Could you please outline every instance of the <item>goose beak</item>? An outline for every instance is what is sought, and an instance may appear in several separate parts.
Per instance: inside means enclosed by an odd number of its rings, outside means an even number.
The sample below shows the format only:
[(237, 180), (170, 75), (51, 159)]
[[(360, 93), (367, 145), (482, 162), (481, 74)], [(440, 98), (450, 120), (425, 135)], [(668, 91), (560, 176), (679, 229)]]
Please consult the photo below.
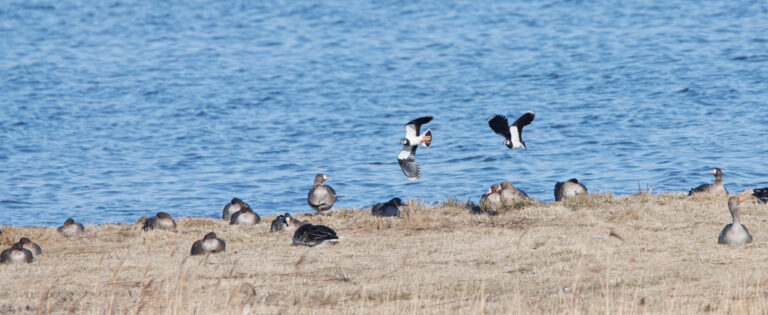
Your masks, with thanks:
[(325, 175), (323, 177), (324, 181), (327, 181), (331, 179), (331, 178)]
[(742, 202), (748, 199), (744, 198), (746, 197), (740, 196), (739, 196), (738, 201), (740, 202)]
[(716, 175), (716, 170), (713, 169), (710, 173), (713, 175)]

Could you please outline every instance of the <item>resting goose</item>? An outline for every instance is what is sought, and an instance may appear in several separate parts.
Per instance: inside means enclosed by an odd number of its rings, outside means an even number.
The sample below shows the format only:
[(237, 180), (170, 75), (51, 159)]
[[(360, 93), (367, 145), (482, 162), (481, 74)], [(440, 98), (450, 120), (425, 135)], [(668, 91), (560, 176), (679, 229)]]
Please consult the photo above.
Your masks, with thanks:
[(690, 190), (689, 192), (689, 196), (694, 194), (703, 193), (710, 193), (728, 195), (727, 189), (723, 186), (722, 181), (722, 172), (720, 168), (714, 168), (710, 173), (715, 176), (715, 182), (712, 184), (703, 184)]
[(176, 223), (172, 217), (172, 216), (164, 212), (158, 212), (156, 215), (146, 220), (143, 226), (143, 230), (146, 231), (157, 229), (172, 231), (176, 231), (177, 227)]
[(521, 116), (510, 126), (506, 117), (500, 115), (496, 115), (489, 118), (488, 121), (490, 128), (496, 133), (506, 138), (503, 142), (504, 145), (511, 149), (527, 148), (521, 136), (523, 128), (532, 122), (536, 116), (534, 110), (530, 110)]
[(503, 202), (506, 202), (522, 200), (530, 200), (530, 198), (524, 191), (515, 189), (515, 188), (510, 182), (506, 181), (502, 181), (500, 186), (502, 190), (501, 193), (501, 198)]
[(404, 145), (397, 157), (401, 169), (406, 176), (410, 181), (414, 181), (418, 180), (421, 174), (420, 166), (415, 162), (415, 154), (419, 144), (423, 145), (425, 147), (430, 147), (432, 140), (432, 134), (430, 128), (422, 135), (420, 131), (421, 126), (431, 121), (433, 117), (429, 116), (425, 116), (413, 120), (405, 124), (406, 136), (399, 142)]
[(308, 223), (301, 226), (296, 230), (292, 238), (293, 245), (303, 245), (312, 247), (313, 246), (319, 245), (326, 241), (334, 243), (338, 241), (339, 238), (334, 230), (324, 225), (313, 225)]
[(270, 229), (269, 233), (270, 232), (276, 232), (281, 231), (288, 228), (287, 227), (288, 225), (286, 219), (283, 215), (279, 215), (272, 221)]
[(202, 240), (198, 240), (193, 243), (190, 254), (193, 255), (202, 255), (208, 253), (216, 253), (226, 251), (226, 245), (224, 241), (218, 237), (214, 232), (209, 232), (211, 233), (206, 234)]
[(231, 216), (238, 211), (243, 208), (246, 207), (250, 208), (250, 206), (249, 205), (238, 198), (233, 198), (223, 209), (222, 215), (222, 219), (226, 221), (230, 221), (231, 220)]
[(740, 223), (738, 209), (740, 203), (747, 199), (740, 196), (739, 197), (733, 196), (728, 199), (728, 207), (732, 217), (732, 223), (725, 226), (718, 237), (718, 244), (738, 245), (741, 244), (751, 243), (753, 239), (748, 230), (744, 225)]
[(385, 203), (380, 203), (373, 206), (371, 210), (371, 215), (376, 216), (389, 217), (398, 216), (399, 212), (399, 208), (398, 207), (402, 206), (402, 202), (400, 198), (394, 198)]
[(0, 253), (0, 264), (13, 264), (32, 263), (34, 260), (33, 255), (31, 251), (23, 247), (22, 243), (18, 242), (12, 245), (11, 248), (5, 250)]
[(238, 211), (233, 214), (230, 221), (230, 225), (235, 225), (235, 224), (239, 225), (252, 226), (257, 225), (260, 221), (260, 216), (256, 213), (249, 207), (243, 207)]
[(308, 221), (303, 221), (293, 216), (286, 212), (283, 216), (284, 216), (287, 226), (288, 229), (295, 229), (301, 226), (308, 223)]
[(42, 254), (42, 250), (40, 246), (36, 243), (31, 241), (30, 239), (26, 237), (22, 237), (19, 241), (18, 243), (21, 243), (23, 247), (24, 248), (30, 251), (35, 255), (40, 255)]
[(503, 205), (501, 197), (501, 188), (498, 184), (494, 184), (490, 186), (490, 188), (481, 198), (480, 205), (494, 210), (499, 210)]
[(69, 237), (80, 234), (85, 232), (84, 226), (80, 223), (76, 223), (72, 218), (68, 218), (63, 225), (57, 228), (58, 232), (65, 236)]
[(560, 201), (568, 198), (573, 197), (579, 194), (588, 194), (586, 187), (582, 184), (580, 184), (576, 178), (572, 178), (565, 182), (557, 182), (554, 189), (555, 201)]
[(337, 199), (337, 196), (333, 188), (327, 185), (322, 185), (323, 182), (331, 179), (324, 174), (317, 174), (314, 180), (313, 188), (309, 191), (307, 199), (309, 206), (319, 213), (329, 210), (333, 205)]

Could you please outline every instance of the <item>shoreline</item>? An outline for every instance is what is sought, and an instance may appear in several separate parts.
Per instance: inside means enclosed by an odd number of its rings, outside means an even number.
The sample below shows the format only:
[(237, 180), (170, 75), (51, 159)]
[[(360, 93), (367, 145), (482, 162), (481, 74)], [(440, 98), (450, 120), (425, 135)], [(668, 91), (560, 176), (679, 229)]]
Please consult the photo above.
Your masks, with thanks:
[[(399, 218), (376, 218), (359, 209), (338, 209), (329, 216), (298, 216), (333, 228), (341, 238), (339, 244), (312, 248), (291, 246), (291, 232), (268, 233), (272, 216), (265, 216), (257, 227), (230, 226), (221, 219), (190, 217), (177, 218), (178, 232), (155, 231), (143, 232), (139, 223), (87, 225), (84, 237), (63, 238), (52, 228), (3, 226), (2, 247), (8, 247), (10, 240), (26, 235), (44, 249), (31, 265), (0, 265), (0, 279), (7, 279), (0, 288), (0, 313), (73, 311), (77, 313), (131, 312), (162, 313), (405, 313), (573, 313), (577, 312), (674, 313), (707, 312), (757, 313), (768, 310), (768, 281), (763, 268), (768, 255), (768, 224), (762, 221), (767, 207), (752, 200), (741, 205), (742, 223), (748, 227), (756, 241), (742, 246), (717, 245), (717, 234), (730, 221), (725, 196), (691, 196), (640, 193), (630, 196), (595, 194), (546, 204), (538, 203), (494, 215), (472, 214), (461, 202), (429, 206), (414, 200)], [(228, 243), (226, 253), (189, 257), (191, 244), (211, 230)]]

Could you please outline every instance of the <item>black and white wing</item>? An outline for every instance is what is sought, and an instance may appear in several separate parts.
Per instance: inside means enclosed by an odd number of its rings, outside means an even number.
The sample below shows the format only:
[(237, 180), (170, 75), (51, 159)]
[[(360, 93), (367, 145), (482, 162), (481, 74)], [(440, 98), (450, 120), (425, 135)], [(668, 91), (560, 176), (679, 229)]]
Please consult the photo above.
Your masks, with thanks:
[(398, 162), (403, 172), (411, 181), (415, 181), (419, 179), (421, 172), (419, 165), (415, 161), (415, 154), (418, 146), (405, 146), (404, 144), (403, 148), (398, 155)]
[(509, 131), (511, 136), (512, 148), (526, 148), (521, 136), (523, 127), (531, 123), (535, 119), (535, 114), (533, 110), (529, 110), (529, 111), (521, 116), (509, 127)]
[(420, 135), (420, 131), (421, 125), (425, 124), (431, 121), (434, 118), (431, 116), (425, 116), (413, 120), (405, 124), (406, 134), (406, 139), (411, 139), (416, 137)]
[(510, 127), (507, 118), (501, 115), (494, 115), (488, 119), (489, 126), (495, 133), (500, 135), (504, 137), (505, 139), (509, 140), (511, 136), (510, 131)]

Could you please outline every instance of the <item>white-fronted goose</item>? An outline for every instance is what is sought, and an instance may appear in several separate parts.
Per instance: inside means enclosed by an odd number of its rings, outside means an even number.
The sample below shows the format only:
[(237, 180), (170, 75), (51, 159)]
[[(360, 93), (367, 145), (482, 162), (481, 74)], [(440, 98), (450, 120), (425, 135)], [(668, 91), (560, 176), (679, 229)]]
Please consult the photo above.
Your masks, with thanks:
[(373, 206), (370, 213), (374, 216), (390, 217), (399, 216), (399, 209), (398, 207), (402, 206), (402, 202), (400, 198), (394, 198), (385, 203), (380, 203)]
[(84, 226), (80, 223), (76, 223), (72, 218), (68, 218), (62, 226), (58, 227), (58, 232), (65, 236), (69, 237), (80, 234), (85, 232)]
[(286, 212), (283, 216), (284, 216), (285, 220), (286, 220), (287, 228), (291, 230), (295, 229), (301, 226), (302, 225), (309, 223), (309, 222), (305, 220), (303, 221), (293, 216)]
[(587, 188), (582, 184), (580, 184), (576, 178), (572, 178), (565, 182), (557, 182), (554, 191), (555, 201), (560, 201), (567, 198), (573, 197), (579, 194), (587, 194)]
[(312, 247), (313, 246), (319, 245), (326, 241), (331, 242), (338, 242), (338, 236), (334, 230), (324, 225), (313, 225), (308, 223), (299, 227), (295, 232), (292, 238), (293, 245), (303, 245)]
[(22, 237), (19, 241), (18, 243), (21, 243), (24, 248), (31, 251), (34, 255), (40, 255), (42, 254), (42, 250), (40, 246), (36, 243), (32, 241), (28, 238), (26, 237)]
[(718, 237), (718, 243), (721, 244), (737, 245), (742, 244), (751, 243), (753, 239), (748, 230), (744, 225), (740, 223), (738, 209), (740, 203), (747, 199), (740, 196), (739, 197), (733, 196), (728, 199), (728, 206), (732, 219), (732, 223), (725, 226)]
[(254, 226), (260, 223), (260, 216), (256, 213), (249, 207), (242, 207), (241, 209), (233, 214), (230, 221), (230, 225), (236, 225)]
[(517, 190), (511, 183), (505, 180), (506, 181), (502, 181), (500, 186), (502, 190), (501, 193), (501, 198), (503, 202), (508, 202), (522, 200), (531, 200), (525, 192), (521, 190)]
[(12, 244), (11, 248), (5, 250), (0, 253), (0, 263), (5, 264), (13, 264), (32, 263), (34, 260), (32, 252), (29, 250), (24, 248), (20, 242)]
[(249, 205), (238, 198), (233, 198), (223, 209), (222, 215), (222, 219), (226, 221), (230, 221), (232, 215), (241, 209), (241, 208), (246, 207), (250, 208), (250, 206)]
[(720, 168), (714, 168), (710, 173), (715, 176), (715, 182), (712, 184), (703, 184), (690, 190), (689, 192), (689, 196), (694, 194), (703, 193), (710, 193), (728, 195), (728, 192), (722, 183), (722, 172)]
[(431, 144), (432, 140), (432, 134), (430, 128), (422, 135), (420, 131), (421, 126), (431, 121), (433, 117), (429, 116), (425, 116), (413, 120), (405, 124), (406, 136), (399, 142), (404, 145), (397, 158), (402, 171), (410, 181), (414, 181), (418, 180), (421, 174), (420, 166), (415, 161), (415, 154), (419, 144), (420, 144), (428, 148)]
[(226, 245), (224, 241), (218, 237), (214, 232), (209, 232), (211, 233), (206, 234), (202, 240), (198, 240), (193, 243), (190, 254), (193, 255), (202, 255), (208, 253), (216, 253), (226, 251)]
[(313, 188), (308, 193), (307, 201), (309, 206), (319, 213), (331, 209), (337, 198), (337, 196), (333, 188), (327, 185), (323, 185), (323, 182), (331, 179), (324, 174), (317, 174), (314, 180)]
[(146, 231), (157, 229), (172, 231), (177, 231), (177, 225), (175, 221), (172, 216), (164, 212), (158, 212), (156, 215), (146, 220), (143, 226), (143, 230)]
[(489, 118), (488, 121), (490, 128), (496, 133), (506, 138), (503, 142), (504, 145), (511, 149), (527, 148), (521, 136), (523, 127), (531, 123), (535, 117), (535, 111), (531, 110), (521, 116), (510, 126), (506, 117), (502, 115), (496, 115)]
[(501, 188), (498, 184), (494, 184), (490, 186), (490, 188), (481, 198), (480, 203), (481, 207), (482, 207), (494, 210), (500, 210), (503, 206), (501, 195)]

